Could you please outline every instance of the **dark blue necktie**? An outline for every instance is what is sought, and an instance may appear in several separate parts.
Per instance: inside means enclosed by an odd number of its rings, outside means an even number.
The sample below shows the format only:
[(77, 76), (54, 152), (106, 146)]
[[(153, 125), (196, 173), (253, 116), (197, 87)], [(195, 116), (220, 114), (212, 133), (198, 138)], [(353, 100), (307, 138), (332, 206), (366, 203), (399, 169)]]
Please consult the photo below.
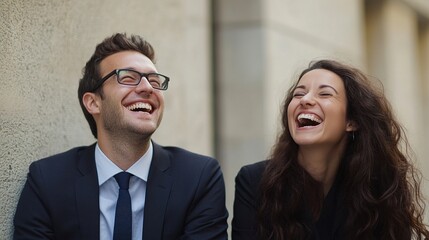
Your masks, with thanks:
[(113, 236), (113, 240), (131, 240), (132, 232), (132, 217), (131, 202), (131, 198), (128, 190), (129, 186), (129, 182), (131, 174), (126, 172), (122, 172), (115, 175), (114, 177), (118, 183), (119, 187), (120, 187), (119, 192), (116, 209), (115, 218), (114, 231)]

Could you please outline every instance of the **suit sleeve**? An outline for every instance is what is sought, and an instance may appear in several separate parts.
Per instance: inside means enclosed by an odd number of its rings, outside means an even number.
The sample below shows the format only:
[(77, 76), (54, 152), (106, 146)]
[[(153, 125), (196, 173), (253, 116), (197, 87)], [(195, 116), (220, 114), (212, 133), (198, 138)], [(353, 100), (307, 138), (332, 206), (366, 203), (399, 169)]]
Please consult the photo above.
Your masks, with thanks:
[(235, 182), (235, 196), (234, 201), (233, 212), (234, 216), (232, 222), (232, 240), (250, 240), (257, 239), (257, 216), (256, 197), (256, 193), (259, 182), (259, 176), (252, 176), (249, 171), (247, 167), (243, 167), (239, 172), (236, 177)]
[(207, 240), (227, 240), (227, 221), (228, 213), (225, 204), (225, 187), (222, 173), (219, 165), (216, 160), (210, 159), (201, 173), (200, 178), (201, 180), (191, 207), (187, 216), (184, 233), (179, 239), (184, 240), (193, 239), (198, 240), (202, 239)]
[(27, 179), (21, 194), (14, 217), (14, 233), (13, 238), (14, 240), (27, 239), (54, 239), (51, 221), (49, 213), (46, 207), (46, 202), (44, 202), (44, 195), (41, 186), (44, 186), (42, 176), (39, 169), (35, 163), (31, 163)]

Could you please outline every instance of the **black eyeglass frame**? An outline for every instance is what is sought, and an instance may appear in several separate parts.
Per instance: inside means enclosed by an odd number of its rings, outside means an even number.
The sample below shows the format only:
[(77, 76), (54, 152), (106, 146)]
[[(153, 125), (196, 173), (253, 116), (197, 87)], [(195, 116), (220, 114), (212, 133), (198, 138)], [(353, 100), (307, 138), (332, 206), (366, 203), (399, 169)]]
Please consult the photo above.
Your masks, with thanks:
[[(164, 78), (165, 78), (165, 83), (160, 85), (163, 87), (157, 87), (150, 85), (155, 89), (164, 91), (168, 89), (168, 86), (170, 79), (169, 77), (159, 73), (142, 73), (137, 71), (133, 69), (115, 69), (100, 79), (99, 83), (98, 84), (92, 91), (93, 92), (103, 85), (106, 80), (107, 80), (114, 75), (118, 76), (117, 77), (116, 79), (119, 84), (129, 86), (137, 86), (141, 81), (144, 76), (147, 80), (149, 76), (160, 76)], [(119, 78), (118, 78), (120, 71), (130, 71), (136, 73), (140, 75), (139, 81), (136, 83), (131, 84), (123, 83), (119, 82)]]

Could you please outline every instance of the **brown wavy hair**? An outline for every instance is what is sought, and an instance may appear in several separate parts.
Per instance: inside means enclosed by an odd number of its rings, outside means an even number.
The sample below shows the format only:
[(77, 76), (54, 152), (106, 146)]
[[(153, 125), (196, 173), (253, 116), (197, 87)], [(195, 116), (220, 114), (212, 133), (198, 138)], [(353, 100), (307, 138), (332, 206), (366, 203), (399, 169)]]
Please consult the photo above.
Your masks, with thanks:
[(349, 138), (340, 169), (343, 180), (340, 184), (345, 197), (344, 202), (347, 215), (347, 220), (341, 228), (348, 239), (429, 239), (429, 233), (426, 226), (423, 222), (424, 202), (420, 189), (421, 173), (412, 165), (409, 145), (402, 128), (395, 118), (390, 106), (381, 89), (375, 88), (369, 78), (362, 72), (355, 68), (333, 60), (321, 60), (310, 63), (309, 67), (302, 72), (296, 82), (288, 91), (282, 109), (282, 131), (274, 147), (262, 177), (260, 186), (259, 231), (261, 239), (274, 239), (278, 240), (293, 239), (305, 239), (308, 235), (308, 227), (298, 218), (301, 201), (310, 199), (310, 209), (313, 214), (313, 220), (317, 219), (320, 213), (324, 195), (321, 183), (317, 182), (298, 164), (297, 157), (299, 147), (291, 137), (288, 127), (287, 108), (292, 99), (293, 90), (298, 82), (305, 73), (315, 69), (325, 69), (337, 74), (344, 82), (347, 98), (347, 119), (354, 121), (358, 127), (357, 131)]

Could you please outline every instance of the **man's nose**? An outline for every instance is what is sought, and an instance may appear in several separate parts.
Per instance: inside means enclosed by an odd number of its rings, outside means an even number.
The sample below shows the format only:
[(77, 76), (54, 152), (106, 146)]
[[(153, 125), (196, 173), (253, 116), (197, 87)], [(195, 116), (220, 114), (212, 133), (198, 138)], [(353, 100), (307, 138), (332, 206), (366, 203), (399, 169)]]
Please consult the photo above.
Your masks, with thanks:
[(145, 92), (152, 93), (154, 89), (149, 82), (146, 77), (143, 76), (141, 79), (140, 83), (137, 85), (135, 90), (138, 92)]

